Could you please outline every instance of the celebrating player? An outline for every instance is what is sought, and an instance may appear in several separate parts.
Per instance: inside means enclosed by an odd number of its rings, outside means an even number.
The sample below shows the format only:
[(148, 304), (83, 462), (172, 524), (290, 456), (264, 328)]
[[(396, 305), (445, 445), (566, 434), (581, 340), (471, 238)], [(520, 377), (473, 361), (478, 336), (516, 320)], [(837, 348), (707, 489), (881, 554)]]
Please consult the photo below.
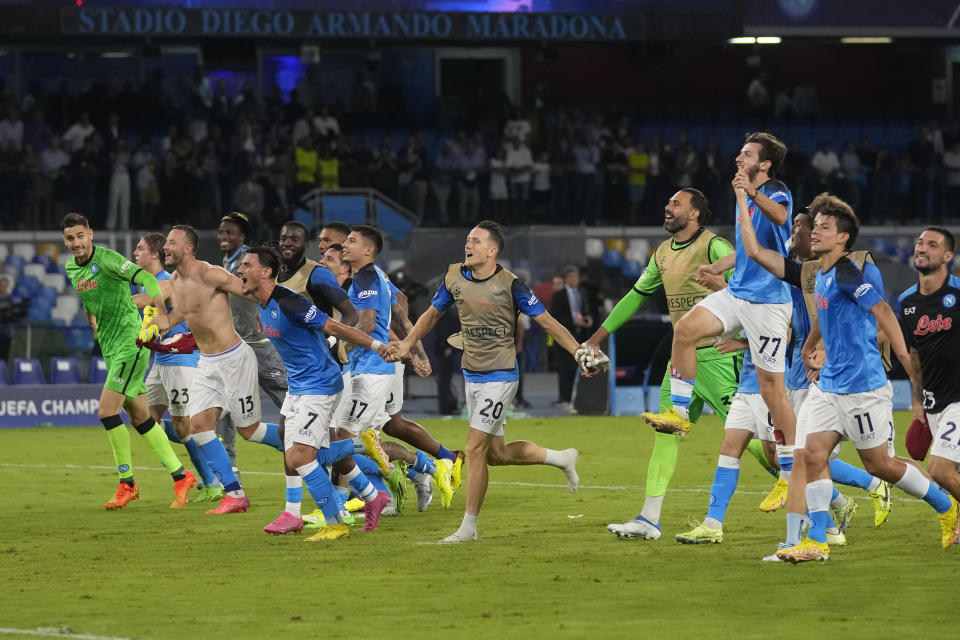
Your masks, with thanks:
[(957, 373), (957, 356), (960, 352), (958, 332), (954, 327), (960, 319), (956, 304), (960, 299), (960, 278), (948, 274), (947, 267), (955, 255), (955, 236), (943, 227), (930, 226), (923, 230), (915, 245), (914, 263), (918, 273), (918, 282), (899, 297), (900, 316), (917, 379), (914, 389), (914, 417), (921, 421), (911, 429), (929, 429), (933, 444), (928, 469), (932, 479), (960, 501), (960, 475), (957, 471), (960, 459), (960, 377)]
[[(276, 284), (281, 259), (273, 249), (249, 246), (238, 270), (245, 292), (257, 298), (263, 331), (277, 348), (286, 368), (289, 388), (281, 410), (285, 420), (285, 460), (287, 467), (295, 469), (323, 513), (325, 525), (310, 541), (335, 540), (348, 536), (349, 530), (340, 520), (338, 503), (325, 466), (352, 454), (365, 452), (384, 465), (388, 463), (373, 430), (366, 430), (358, 439), (330, 442), (329, 427), (343, 387), (339, 367), (326, 347), (325, 334), (335, 336), (380, 353), (387, 353), (384, 344), (355, 329), (336, 322), (301, 295)], [(299, 515), (286, 510), (266, 530), (274, 534), (302, 530), (303, 522)], [(372, 529), (379, 514), (375, 514), (372, 526), (364, 526), (365, 530)]]
[[(673, 235), (658, 247), (644, 272), (631, 291), (619, 301), (607, 318), (585, 345), (600, 350), (600, 343), (629, 320), (652, 294), (663, 286), (667, 297), (671, 320), (674, 324), (698, 302), (714, 290), (727, 286), (722, 274), (712, 279), (709, 287), (696, 281), (699, 266), (712, 263), (734, 252), (729, 243), (704, 227), (710, 216), (709, 204), (703, 193), (694, 188), (684, 188), (672, 196), (665, 207), (664, 228)], [(609, 524), (608, 530), (622, 538), (658, 539), (661, 535), (660, 516), (665, 493), (676, 466), (679, 451), (678, 436), (674, 433), (657, 430), (647, 471), (646, 498), (640, 515), (624, 524)], [(690, 407), (690, 420), (697, 421), (704, 402), (711, 406), (722, 422), (726, 421), (727, 412), (736, 388), (742, 359), (740, 352), (724, 354), (714, 349), (711, 338), (705, 338), (697, 344), (698, 376)], [(660, 403), (663, 412), (670, 408), (670, 365), (669, 361), (661, 384)], [(750, 450), (768, 467), (760, 442), (756, 439)]]
[(532, 317), (573, 356), (579, 347), (572, 335), (550, 315), (522, 281), (497, 263), (504, 246), (503, 228), (496, 222), (482, 221), (467, 235), (464, 263), (450, 265), (431, 304), (405, 339), (396, 345), (392, 359), (398, 360), (407, 356), (415, 343), (433, 327), (442, 313), (455, 303), (458, 308), (464, 343), (463, 368), (466, 398), (470, 423), (466, 448), (468, 468), (466, 510), (459, 529), (440, 542), (457, 543), (477, 539), (477, 520), (488, 485), (488, 465), (520, 465), (545, 464), (563, 469), (571, 493), (578, 489), (579, 478), (576, 472), (577, 450), (572, 448), (561, 451), (546, 449), (528, 441), (505, 442), (506, 409), (512, 401), (518, 387), (518, 369), (514, 338), (518, 311)]
[(129, 435), (119, 414), (122, 406), (127, 411), (133, 426), (146, 440), (154, 454), (174, 478), (175, 494), (171, 507), (184, 507), (188, 491), (196, 482), (196, 477), (182, 466), (162, 428), (152, 418), (148, 409), (144, 378), (149, 360), (149, 351), (136, 345), (141, 320), (131, 296), (130, 283), (144, 287), (154, 304), (163, 307), (163, 297), (156, 278), (109, 248), (93, 245), (94, 234), (86, 217), (77, 213), (68, 213), (61, 222), (64, 244), (74, 254), (65, 266), (66, 273), (81, 299), (89, 322), (100, 344), (107, 370), (107, 376), (100, 398), (98, 415), (106, 430), (113, 452), (120, 480), (119, 486), (113, 497), (104, 505), (108, 509), (121, 508), (139, 497), (139, 489), (134, 481)]
[[(671, 396), (673, 408), (659, 414), (643, 414), (656, 428), (687, 432), (691, 426), (689, 411), (698, 370), (696, 348), (703, 338), (734, 334), (743, 328), (748, 337), (762, 395), (772, 417), (776, 429), (782, 432), (785, 445), (778, 447), (778, 457), (781, 468), (791, 464), (795, 419), (785, 392), (784, 375), (791, 307), (790, 289), (748, 258), (742, 248), (740, 223), (738, 218), (736, 230), (735, 272), (727, 287), (704, 298), (675, 325), (672, 356)], [(770, 133), (756, 133), (748, 135), (736, 160), (738, 170), (732, 181), (733, 188), (746, 191), (751, 221), (762, 246), (785, 255), (793, 204), (792, 196), (787, 186), (775, 178), (786, 153), (786, 146)]]

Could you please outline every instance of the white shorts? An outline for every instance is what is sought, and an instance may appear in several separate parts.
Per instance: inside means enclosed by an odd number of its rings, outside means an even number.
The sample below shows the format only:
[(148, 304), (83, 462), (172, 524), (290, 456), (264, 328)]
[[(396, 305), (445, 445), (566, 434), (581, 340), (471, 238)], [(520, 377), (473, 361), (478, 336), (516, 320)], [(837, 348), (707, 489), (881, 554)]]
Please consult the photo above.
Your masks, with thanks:
[(708, 295), (694, 306), (703, 307), (723, 323), (723, 336), (732, 336), (743, 330), (746, 334), (750, 347), (752, 361), (756, 367), (772, 373), (781, 373), (785, 371), (786, 355), (788, 347), (788, 335), (792, 314), (792, 303), (754, 303), (738, 298), (731, 293), (727, 287)]
[[(341, 376), (343, 384), (343, 391), (339, 397), (338, 403), (335, 409), (334, 416), (338, 415), (346, 403), (347, 393), (346, 393), (350, 388), (350, 384), (351, 376), (348, 369), (343, 369)], [(330, 424), (331, 428), (336, 428), (337, 424)]]
[(258, 377), (258, 361), (252, 348), (242, 340), (238, 345), (220, 354), (208, 355), (201, 353), (193, 382), (190, 388), (190, 405), (191, 417), (209, 408), (219, 408), (231, 418), (233, 424), (238, 427), (245, 427), (259, 424), (261, 417), (261, 404)]
[(494, 436), (503, 436), (506, 422), (506, 412), (513, 401), (519, 385), (519, 381), (501, 382), (477, 382), (465, 381), (465, 394), (470, 427)]
[(281, 409), (281, 413), (285, 419), (284, 436), (284, 450), (290, 449), (293, 444), (303, 444), (317, 449), (328, 448), (330, 443), (330, 428), (342, 391), (332, 395), (293, 395), (288, 393), (285, 397)]
[(190, 416), (189, 405), (189, 391), (196, 373), (196, 368), (180, 366), (154, 364), (147, 377), (145, 382), (147, 389), (147, 400), (149, 406), (166, 406), (173, 417), (181, 417)]
[(871, 391), (848, 394), (839, 394), (821, 391), (817, 385), (812, 385), (798, 415), (795, 448), (805, 448), (807, 438), (810, 434), (831, 431), (839, 433), (842, 439), (850, 439), (857, 449), (872, 449), (885, 444), (893, 456), (893, 442), (892, 387), (889, 382), (884, 386)]
[(960, 465), (960, 402), (950, 404), (941, 412), (934, 414), (927, 413), (927, 418), (933, 439), (930, 454), (950, 460)]
[(808, 394), (810, 386), (800, 389), (786, 389), (788, 400), (794, 412), (795, 416), (799, 416), (800, 409)]
[(400, 362), (395, 362), (396, 372), (392, 377), (385, 405), (385, 412), (388, 416), (392, 416), (400, 412), (403, 406), (403, 388), (405, 365)]
[(343, 393), (344, 397), (337, 408), (335, 420), (332, 426), (345, 429), (355, 435), (371, 428), (379, 428), (390, 419), (385, 413), (384, 409), (389, 387), (392, 381), (393, 375), (389, 374), (357, 374), (351, 376), (349, 383), (345, 388)]
[(774, 430), (767, 407), (760, 393), (750, 394), (737, 392), (729, 409), (724, 427), (726, 429), (740, 429), (748, 431), (761, 440), (775, 442)]

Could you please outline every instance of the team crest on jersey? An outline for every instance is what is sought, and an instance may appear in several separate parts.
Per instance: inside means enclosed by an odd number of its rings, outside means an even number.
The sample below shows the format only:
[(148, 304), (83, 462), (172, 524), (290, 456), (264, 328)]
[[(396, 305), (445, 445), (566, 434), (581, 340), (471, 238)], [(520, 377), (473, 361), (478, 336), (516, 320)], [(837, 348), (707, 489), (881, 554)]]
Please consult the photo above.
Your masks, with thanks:
[(825, 282), (826, 286), (830, 286), (832, 283), (832, 276), (828, 276)]
[(950, 293), (945, 295), (942, 299), (942, 303), (945, 308), (952, 308), (956, 305), (957, 299), (955, 294)]
[(98, 271), (99, 269), (98, 264), (95, 262), (91, 264), (91, 273), (95, 275)]
[(278, 318), (278, 314), (276, 309), (271, 309), (270, 313), (271, 317), (275, 320)]

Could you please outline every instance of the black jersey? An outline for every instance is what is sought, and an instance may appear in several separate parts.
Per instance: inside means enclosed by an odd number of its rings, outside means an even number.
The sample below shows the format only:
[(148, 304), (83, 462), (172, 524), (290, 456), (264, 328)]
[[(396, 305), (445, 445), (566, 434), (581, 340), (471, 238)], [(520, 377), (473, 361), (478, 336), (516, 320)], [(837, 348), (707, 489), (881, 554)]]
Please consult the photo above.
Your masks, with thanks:
[(900, 295), (898, 305), (901, 325), (907, 347), (915, 349), (919, 357), (923, 387), (923, 406), (928, 413), (939, 413), (950, 404), (960, 401), (960, 327), (956, 326), (960, 321), (960, 278), (949, 275), (940, 289), (931, 295), (921, 295), (916, 284)]

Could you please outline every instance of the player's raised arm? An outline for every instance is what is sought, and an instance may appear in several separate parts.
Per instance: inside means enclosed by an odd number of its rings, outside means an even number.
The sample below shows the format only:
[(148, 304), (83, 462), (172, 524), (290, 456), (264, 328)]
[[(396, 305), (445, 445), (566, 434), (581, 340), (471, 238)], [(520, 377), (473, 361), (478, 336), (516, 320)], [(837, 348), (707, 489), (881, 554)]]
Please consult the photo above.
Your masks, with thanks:
[(328, 335), (334, 336), (354, 345), (376, 352), (385, 359), (389, 351), (389, 347), (360, 330), (328, 318), (323, 326), (323, 331)]
[(764, 215), (769, 220), (777, 225), (783, 225), (788, 221), (789, 216), (786, 204), (773, 200), (757, 188), (752, 186), (746, 171), (741, 168), (736, 174), (732, 182), (735, 191), (739, 189), (744, 191), (745, 195), (749, 196), (756, 206)]
[(579, 346), (576, 340), (569, 331), (547, 312), (545, 310), (543, 313), (532, 317), (544, 330), (556, 340), (559, 345), (571, 354), (571, 356), (575, 356)]
[(749, 216), (746, 199), (747, 195), (745, 190), (737, 187), (736, 192), (737, 207), (740, 225), (739, 226), (742, 244), (749, 257), (754, 260), (773, 275), (781, 279), (785, 277), (784, 256), (774, 251), (762, 247), (759, 242), (753, 224)]

